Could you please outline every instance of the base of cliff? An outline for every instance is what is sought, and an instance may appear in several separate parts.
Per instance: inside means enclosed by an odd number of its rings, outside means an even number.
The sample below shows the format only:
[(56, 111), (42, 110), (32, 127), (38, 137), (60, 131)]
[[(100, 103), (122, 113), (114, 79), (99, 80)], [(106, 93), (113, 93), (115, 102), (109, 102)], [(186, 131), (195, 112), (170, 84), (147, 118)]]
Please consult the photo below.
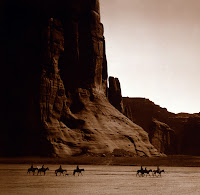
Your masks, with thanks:
[(116, 156), (143, 156), (147, 157), (156, 156), (163, 156), (150, 144), (148, 135), (142, 128), (135, 124), (116, 109), (110, 104), (104, 94), (102, 94), (94, 90), (92, 91), (81, 89), (76, 90), (76, 101), (71, 104), (70, 111), (72, 113), (67, 115), (68, 119), (63, 118), (61, 119), (51, 117), (48, 122), (45, 122), (47, 132), (46, 137), (51, 149), (48, 154), (55, 157), (64, 157), (69, 155), (72, 156), (87, 154), (92, 155), (106, 155), (110, 154)]

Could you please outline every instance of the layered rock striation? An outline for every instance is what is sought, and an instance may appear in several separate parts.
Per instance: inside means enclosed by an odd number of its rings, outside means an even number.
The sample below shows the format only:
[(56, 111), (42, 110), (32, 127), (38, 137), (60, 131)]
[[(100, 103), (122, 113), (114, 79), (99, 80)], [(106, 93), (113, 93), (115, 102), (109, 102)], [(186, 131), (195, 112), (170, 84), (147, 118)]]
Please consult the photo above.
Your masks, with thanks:
[[(13, 2), (6, 1), (3, 5), (4, 10), (1, 36), (3, 40), (1, 47), (6, 57), (2, 59), (3, 80), (6, 81), (3, 89), (1, 117), (2, 130), (1, 137), (1, 155), (37, 155), (66, 157), (67, 155), (94, 154), (105, 154), (107, 153), (115, 155), (116, 151), (120, 151), (123, 155), (136, 156), (160, 156), (160, 154), (149, 142), (148, 134), (139, 126), (135, 124), (110, 104), (108, 100), (107, 75), (107, 64), (105, 50), (105, 40), (103, 34), (103, 26), (100, 21), (99, 0), (51, 1), (26, 1), (20, 0)], [(114, 84), (118, 86), (116, 79)]]

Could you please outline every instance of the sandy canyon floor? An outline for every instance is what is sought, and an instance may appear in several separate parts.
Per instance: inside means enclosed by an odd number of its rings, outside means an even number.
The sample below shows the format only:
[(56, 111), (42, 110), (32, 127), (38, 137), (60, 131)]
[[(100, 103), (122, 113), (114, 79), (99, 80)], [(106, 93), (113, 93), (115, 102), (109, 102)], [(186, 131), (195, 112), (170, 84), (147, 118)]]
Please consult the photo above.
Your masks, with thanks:
[[(74, 165), (63, 165), (63, 168), (67, 169), (69, 175), (65, 176), (55, 176), (54, 171), (60, 166), (50, 164), (46, 165), (50, 169), (45, 176), (27, 175), (27, 169), (31, 166), (28, 164), (0, 164), (0, 194), (67, 194), (71, 195), (78, 194), (84, 195), (93, 194), (98, 194), (102, 195), (111, 194), (135, 194), (133, 195), (142, 194), (140, 195), (149, 194), (147, 195), (156, 194), (175, 194), (173, 195), (182, 194), (193, 194), (195, 195), (200, 194), (200, 167), (160, 167), (165, 170), (161, 177), (136, 177), (136, 171), (141, 167), (137, 166), (127, 166), (93, 165), (80, 165), (80, 168), (84, 168), (83, 176), (73, 176), (73, 170), (77, 167)], [(157, 167), (149, 166), (148, 169), (154, 169)]]

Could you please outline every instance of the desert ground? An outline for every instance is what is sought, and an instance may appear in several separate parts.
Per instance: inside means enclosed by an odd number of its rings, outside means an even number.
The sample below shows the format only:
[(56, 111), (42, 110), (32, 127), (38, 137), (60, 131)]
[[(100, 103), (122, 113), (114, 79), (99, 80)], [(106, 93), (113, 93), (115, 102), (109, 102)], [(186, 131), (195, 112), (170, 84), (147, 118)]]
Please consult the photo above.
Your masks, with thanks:
[[(3, 164), (1, 160), (0, 169), (0, 194), (73, 194), (79, 194), (83, 195), (94, 194), (98, 194), (102, 195), (109, 194), (148, 194), (148, 195), (155, 194), (177, 194), (193, 194), (195, 195), (200, 194), (200, 167), (190, 166), (185, 167), (177, 166), (160, 166), (160, 168), (165, 170), (161, 177), (150, 176), (146, 177), (136, 177), (136, 171), (141, 167), (137, 165), (115, 165), (105, 164), (103, 165), (79, 164), (79, 167), (85, 169), (82, 175), (73, 176), (73, 171), (76, 167), (76, 164), (62, 164), (63, 169), (67, 169), (67, 175), (55, 175), (55, 169), (59, 168), (59, 164), (56, 162), (49, 164), (45, 164), (45, 167), (49, 166), (49, 171), (46, 172), (46, 175), (37, 175), (27, 174), (27, 170), (30, 166), (30, 163), (23, 163), (22, 158), (19, 164), (10, 163)], [(142, 165), (148, 169), (156, 169), (156, 166), (148, 165), (148, 161), (146, 158), (146, 163)], [(42, 166), (42, 165), (38, 158), (38, 163), (35, 162), (34, 166)], [(115, 159), (115, 161), (120, 161), (120, 158)], [(94, 163), (97, 163), (94, 158)]]

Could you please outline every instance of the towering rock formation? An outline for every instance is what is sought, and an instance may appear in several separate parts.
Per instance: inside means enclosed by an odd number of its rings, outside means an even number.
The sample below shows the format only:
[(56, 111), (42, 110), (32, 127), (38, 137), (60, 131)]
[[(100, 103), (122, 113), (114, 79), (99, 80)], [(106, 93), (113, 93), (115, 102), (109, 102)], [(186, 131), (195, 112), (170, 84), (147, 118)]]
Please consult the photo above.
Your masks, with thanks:
[(107, 65), (105, 51), (105, 40), (103, 34), (103, 26), (100, 21), (99, 4), (99, 0), (79, 0), (71, 1), (57, 0), (29, 1), (20, 0), (16, 1), (5, 1), (3, 5), (3, 17), (0, 34), (3, 39), (1, 46), (3, 57), (1, 66), (3, 74), (3, 79), (1, 119), (1, 155), (40, 155), (61, 156), (82, 154), (86, 153), (91, 154), (111, 153), (119, 151), (125, 155), (140, 156), (150, 156), (154, 155), (159, 156), (159, 152), (150, 144), (147, 133), (140, 127), (127, 118), (110, 104), (107, 98)]
[(117, 109), (121, 112), (123, 113), (124, 112), (123, 107), (123, 103), (121, 91), (120, 83), (118, 79), (119, 78), (109, 77), (109, 81), (108, 96), (109, 102)]

